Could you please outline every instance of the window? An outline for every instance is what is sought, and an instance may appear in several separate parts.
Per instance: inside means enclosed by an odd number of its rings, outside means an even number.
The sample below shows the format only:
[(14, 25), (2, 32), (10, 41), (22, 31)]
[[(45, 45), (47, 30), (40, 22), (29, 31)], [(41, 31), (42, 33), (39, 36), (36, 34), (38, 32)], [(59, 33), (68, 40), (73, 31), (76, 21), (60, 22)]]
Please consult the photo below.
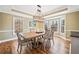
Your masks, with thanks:
[(64, 16), (61, 16), (57, 17), (50, 19), (47, 21), (46, 20), (46, 24), (49, 28), (50, 27), (52, 22), (52, 26), (55, 26), (56, 28), (56, 33), (61, 34), (59, 35), (64, 35), (65, 34), (64, 29), (65, 23), (64, 25), (65, 20), (64, 22)]
[(16, 32), (23, 32), (23, 18), (18, 16), (13, 16), (13, 30), (14, 34)]
[(35, 27), (36, 25), (36, 21), (34, 20), (30, 21), (29, 22), (29, 27)]
[(64, 33), (64, 19), (62, 19), (61, 22), (61, 32)]

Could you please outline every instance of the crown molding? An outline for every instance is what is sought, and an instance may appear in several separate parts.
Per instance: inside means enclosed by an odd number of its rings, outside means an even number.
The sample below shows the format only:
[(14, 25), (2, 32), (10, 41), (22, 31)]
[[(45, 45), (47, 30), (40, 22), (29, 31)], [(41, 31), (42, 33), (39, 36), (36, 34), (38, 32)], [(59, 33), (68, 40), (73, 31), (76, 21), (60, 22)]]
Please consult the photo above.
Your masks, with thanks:
[(35, 16), (33, 15), (25, 12), (18, 10), (14, 9), (10, 9), (14, 12), (15, 12), (27, 15), (31, 16)]
[(47, 16), (58, 13), (65, 11), (69, 10), (67, 9), (69, 8), (60, 8), (58, 9), (50, 11), (52, 12), (48, 11), (50, 12), (44, 15), (43, 16), (43, 17)]

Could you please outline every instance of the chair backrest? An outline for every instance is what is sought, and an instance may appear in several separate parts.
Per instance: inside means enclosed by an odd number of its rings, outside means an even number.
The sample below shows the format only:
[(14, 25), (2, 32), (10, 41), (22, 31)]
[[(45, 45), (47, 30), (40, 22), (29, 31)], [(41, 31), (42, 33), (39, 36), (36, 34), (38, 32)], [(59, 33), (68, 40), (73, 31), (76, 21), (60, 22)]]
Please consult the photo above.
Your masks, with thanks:
[(46, 24), (45, 27), (45, 33), (48, 29), (47, 25)]
[(51, 25), (51, 36), (53, 39), (54, 33), (56, 31), (56, 27), (52, 27)]
[(46, 26), (45, 31), (45, 39), (49, 39), (53, 38), (54, 33), (56, 30), (56, 28), (55, 27), (51, 25), (51, 28), (48, 29)]
[(51, 25), (51, 31), (57, 31), (57, 29), (56, 25)]
[(51, 35), (50, 30), (46, 30), (44, 37), (45, 39), (49, 39)]
[(21, 33), (16, 33), (18, 38), (18, 41), (21, 41), (25, 39)]

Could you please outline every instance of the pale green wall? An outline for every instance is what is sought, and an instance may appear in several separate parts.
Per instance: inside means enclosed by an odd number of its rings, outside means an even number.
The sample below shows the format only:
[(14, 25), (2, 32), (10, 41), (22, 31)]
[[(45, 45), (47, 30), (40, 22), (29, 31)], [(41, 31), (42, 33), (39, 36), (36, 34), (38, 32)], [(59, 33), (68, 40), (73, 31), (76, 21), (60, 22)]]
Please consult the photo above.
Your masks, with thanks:
[[(11, 14), (3, 13), (3, 12), (0, 12), (0, 31), (6, 31), (6, 32), (0, 32), (0, 40), (11, 38), (13, 37), (13, 17), (14, 15), (10, 15)], [(27, 17), (21, 17), (21, 16), (17, 16), (21, 18), (21, 20), (23, 20), (23, 27), (22, 27), (23, 28), (23, 32), (28, 32), (29, 31), (29, 21), (34, 20)], [(7, 32), (8, 31), (8, 32)]]
[(1, 12), (0, 15), (0, 30), (1, 28), (1, 21), (2, 23), (1, 18)]
[(71, 32), (72, 31), (79, 31), (79, 11), (75, 12), (72, 13), (66, 14), (66, 34), (67, 38), (70, 38)]
[(12, 16), (8, 14), (4, 13), (0, 13), (0, 30), (12, 30)]
[[(5, 13), (0, 12), (0, 32), (1, 30), (0, 35), (0, 40), (7, 39), (13, 37), (11, 29), (12, 30), (13, 30), (12, 27), (13, 27), (12, 24), (12, 15)], [(5, 32), (4, 33), (4, 31), (5, 31)]]

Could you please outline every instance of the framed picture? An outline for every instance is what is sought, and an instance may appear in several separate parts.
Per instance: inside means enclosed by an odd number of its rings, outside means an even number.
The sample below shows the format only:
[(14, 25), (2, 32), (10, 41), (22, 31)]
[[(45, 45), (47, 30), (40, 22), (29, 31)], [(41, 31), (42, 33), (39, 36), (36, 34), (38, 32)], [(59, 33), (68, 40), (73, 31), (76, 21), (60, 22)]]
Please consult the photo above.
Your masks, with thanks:
[(33, 21), (29, 21), (29, 27), (35, 27), (36, 25), (36, 21), (34, 19)]

